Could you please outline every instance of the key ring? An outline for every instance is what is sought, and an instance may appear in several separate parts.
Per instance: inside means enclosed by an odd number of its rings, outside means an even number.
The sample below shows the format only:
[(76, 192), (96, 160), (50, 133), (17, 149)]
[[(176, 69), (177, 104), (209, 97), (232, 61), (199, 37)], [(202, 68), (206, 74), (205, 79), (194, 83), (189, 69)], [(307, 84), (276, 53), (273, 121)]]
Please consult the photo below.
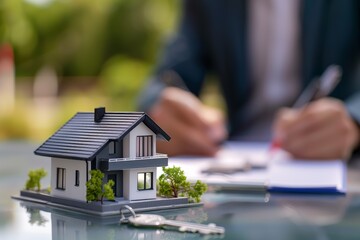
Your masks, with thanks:
[(121, 217), (120, 219), (120, 223), (128, 223), (128, 219), (125, 216), (123, 212), (124, 209), (126, 209), (131, 213), (133, 217), (136, 217), (135, 211), (130, 206), (126, 205), (122, 206), (120, 209), (120, 213)]

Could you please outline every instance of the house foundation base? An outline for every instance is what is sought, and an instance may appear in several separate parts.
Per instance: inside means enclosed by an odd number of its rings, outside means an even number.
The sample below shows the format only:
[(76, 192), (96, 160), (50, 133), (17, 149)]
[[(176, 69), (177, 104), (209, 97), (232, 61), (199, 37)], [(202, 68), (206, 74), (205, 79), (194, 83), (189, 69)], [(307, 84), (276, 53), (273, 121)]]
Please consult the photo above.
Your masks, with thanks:
[(88, 214), (100, 216), (105, 216), (120, 215), (120, 210), (125, 204), (133, 208), (135, 212), (142, 212), (159, 210), (181, 208), (200, 206), (203, 204), (201, 203), (188, 203), (188, 198), (184, 197), (174, 198), (160, 198), (143, 200), (131, 201), (120, 199), (113, 201), (106, 201), (102, 204), (99, 202), (86, 202), (52, 196), (39, 192), (24, 190), (20, 192), (20, 196), (14, 196), (11, 198), (23, 201), (27, 201), (41, 204), (49, 206), (53, 208), (59, 208), (65, 210), (71, 211), (75, 211)]

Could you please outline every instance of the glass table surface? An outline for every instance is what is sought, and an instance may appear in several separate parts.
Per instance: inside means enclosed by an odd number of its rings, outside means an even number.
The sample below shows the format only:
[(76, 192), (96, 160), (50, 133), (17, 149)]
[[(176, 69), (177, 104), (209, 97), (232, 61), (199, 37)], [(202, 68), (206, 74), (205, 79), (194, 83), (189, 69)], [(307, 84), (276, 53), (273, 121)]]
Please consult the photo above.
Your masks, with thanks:
[[(11, 199), (11, 195), (18, 195), (26, 180), (28, 170), (39, 167), (50, 168), (50, 161), (32, 154), (37, 144), (23, 142), (1, 142), (0, 147), (0, 190), (0, 239), (38, 239), (171, 239), (317, 239), (321, 240), (332, 239), (360, 239), (360, 165), (357, 161), (349, 166), (348, 175), (348, 195), (315, 195), (252, 193), (207, 193), (203, 198), (204, 206), (197, 207), (158, 211), (156, 213), (164, 216), (168, 219), (172, 219), (202, 223), (213, 223), (225, 227), (226, 231), (225, 235), (219, 236), (205, 236), (198, 234), (177, 232), (170, 230), (147, 228), (137, 228), (119, 223), (120, 216), (106, 217), (102, 218), (63, 210), (28, 202), (23, 202)], [(50, 181), (48, 176), (43, 181), (44, 187)]]

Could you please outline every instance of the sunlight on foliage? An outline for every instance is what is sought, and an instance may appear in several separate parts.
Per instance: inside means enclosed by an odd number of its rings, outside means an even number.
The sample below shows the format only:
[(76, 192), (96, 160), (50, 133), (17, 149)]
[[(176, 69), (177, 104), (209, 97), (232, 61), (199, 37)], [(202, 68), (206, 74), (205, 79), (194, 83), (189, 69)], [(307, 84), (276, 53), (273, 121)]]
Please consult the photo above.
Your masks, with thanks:
[[(171, 34), (176, 26), (181, 2), (177, 0), (151, 0), (147, 1), (139, 0), (105, 0), (99, 1), (77, 0), (0, 0), (0, 45), (6, 43), (13, 47), (16, 76), (16, 98), (15, 109), (12, 114), (4, 115), (0, 112), (0, 139), (34, 139), (40, 141), (44, 140), (66, 121), (78, 111), (92, 111), (94, 107), (105, 106), (110, 110), (117, 111), (136, 111), (136, 99), (147, 78), (151, 73), (161, 50), (162, 45)], [(56, 102), (47, 110), (35, 105), (33, 99), (33, 86), (37, 74), (44, 66), (53, 69), (58, 79), (58, 92), (56, 96)]]
[(49, 65), (54, 66), (60, 76), (94, 76), (100, 73), (104, 64), (112, 57), (118, 55), (127, 56), (127, 58), (149, 63), (154, 63), (165, 37), (171, 33), (177, 21), (179, 2), (174, 0), (156, 0), (144, 1), (140, 0), (124, 1), (115, 0), (93, 1), (82, 0), (70, 1), (58, 0), (48, 1), (44, 4), (38, 4), (33, 1), (19, 0), (2, 0), (0, 6), (0, 42), (7, 42), (14, 46), (17, 76), (33, 76), (42, 65)]

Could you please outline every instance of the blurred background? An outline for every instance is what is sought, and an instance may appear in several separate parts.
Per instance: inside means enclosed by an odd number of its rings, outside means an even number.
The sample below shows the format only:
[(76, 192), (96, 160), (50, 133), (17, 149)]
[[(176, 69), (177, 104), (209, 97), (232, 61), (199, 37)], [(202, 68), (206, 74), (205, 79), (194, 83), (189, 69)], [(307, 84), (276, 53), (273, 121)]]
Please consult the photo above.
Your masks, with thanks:
[(180, 0), (103, 0), (99, 1), (79, 0), (0, 0), (0, 140), (8, 139), (26, 139), (40, 141), (46, 138), (78, 111), (92, 111), (94, 107), (105, 106), (111, 111), (136, 111), (136, 99), (147, 78), (153, 69), (163, 44), (175, 29), (179, 16)]

